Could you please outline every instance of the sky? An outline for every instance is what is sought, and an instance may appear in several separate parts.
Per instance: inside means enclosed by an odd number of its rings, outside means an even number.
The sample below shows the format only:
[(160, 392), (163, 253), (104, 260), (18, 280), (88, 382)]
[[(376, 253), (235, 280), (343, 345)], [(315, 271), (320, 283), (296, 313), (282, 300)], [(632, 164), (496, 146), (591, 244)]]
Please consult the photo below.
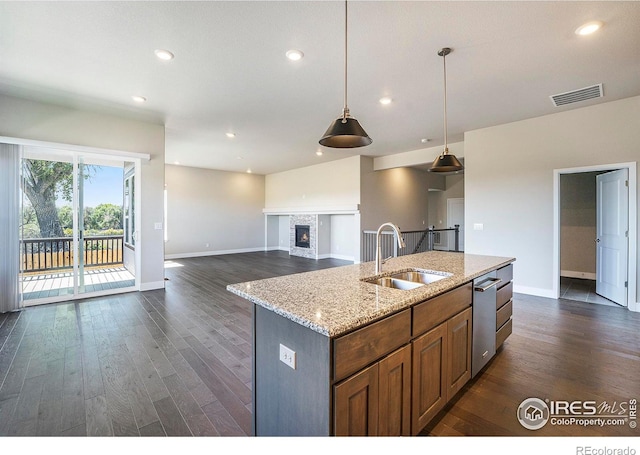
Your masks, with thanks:
[[(90, 179), (84, 181), (84, 207), (94, 207), (104, 203), (110, 203), (121, 207), (123, 203), (123, 167), (99, 166), (93, 166), (93, 171)], [(56, 204), (59, 207), (72, 204), (67, 201), (59, 198)]]

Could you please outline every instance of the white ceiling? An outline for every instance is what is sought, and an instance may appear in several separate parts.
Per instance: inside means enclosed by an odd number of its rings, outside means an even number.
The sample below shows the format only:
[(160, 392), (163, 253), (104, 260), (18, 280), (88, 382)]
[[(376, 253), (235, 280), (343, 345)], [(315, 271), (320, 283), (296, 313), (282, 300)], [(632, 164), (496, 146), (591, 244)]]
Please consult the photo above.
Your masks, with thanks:
[[(466, 131), (613, 100), (640, 95), (640, 2), (506, 1), (348, 1), (348, 106), (373, 140), (373, 145), (356, 149), (328, 149), (317, 143), (331, 122), (342, 113), (344, 89), (344, 1), (252, 1), (4, 2), (0, 3), (0, 93), (159, 121), (166, 125), (166, 162), (191, 166), (266, 174), (361, 154), (375, 157), (440, 145), (443, 141), (443, 67), (437, 50), (448, 46), (454, 50), (447, 58), (447, 98), (449, 142), (460, 140)], [(548, 96), (601, 83), (604, 87), (604, 97), (559, 108), (554, 107)], [(589, 20), (602, 20), (606, 25), (594, 35), (580, 38), (573, 30)], [(176, 57), (170, 62), (159, 61), (152, 52), (160, 47), (172, 51)], [(284, 58), (286, 50), (301, 49), (306, 56), (297, 63)], [(137, 106), (130, 98), (135, 94), (146, 96), (148, 102)], [(385, 107), (377, 100), (389, 95), (394, 101)], [(224, 135), (231, 130), (238, 135), (232, 140)]]

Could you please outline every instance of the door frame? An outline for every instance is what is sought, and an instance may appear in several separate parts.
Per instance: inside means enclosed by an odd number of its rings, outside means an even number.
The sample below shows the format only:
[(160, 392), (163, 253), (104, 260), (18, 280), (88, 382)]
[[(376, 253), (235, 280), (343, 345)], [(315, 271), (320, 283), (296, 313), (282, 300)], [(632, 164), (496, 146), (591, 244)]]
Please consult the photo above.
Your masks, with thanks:
[(560, 194), (560, 175), (567, 174), (603, 171), (611, 171), (624, 168), (628, 169), (629, 185), (629, 205), (628, 209), (629, 221), (629, 242), (628, 269), (627, 308), (631, 311), (640, 312), (640, 303), (636, 300), (637, 288), (637, 275), (638, 245), (637, 241), (638, 231), (637, 218), (638, 214), (637, 185), (637, 162), (632, 162), (607, 164), (561, 169), (554, 169), (553, 180), (553, 203), (554, 207), (553, 220), (554, 225), (553, 234), (553, 256), (552, 297), (559, 298), (560, 294)]
[(53, 303), (99, 296), (115, 294), (141, 290), (142, 260), (141, 250), (142, 236), (139, 228), (141, 224), (141, 217), (140, 213), (142, 180), (142, 161), (150, 161), (150, 154), (146, 154), (119, 150), (52, 142), (10, 137), (0, 136), (0, 142), (25, 146), (39, 147), (49, 149), (55, 149), (71, 153), (75, 164), (78, 154), (85, 154), (110, 158), (116, 158), (133, 162), (135, 167), (135, 203), (138, 208), (134, 213), (136, 226), (138, 226), (136, 243), (139, 247), (135, 251), (136, 270), (135, 277), (135, 283), (133, 287), (123, 288), (89, 293), (77, 294), (41, 299), (35, 299), (27, 305), (21, 300), (19, 306), (23, 307), (36, 305), (44, 303)]

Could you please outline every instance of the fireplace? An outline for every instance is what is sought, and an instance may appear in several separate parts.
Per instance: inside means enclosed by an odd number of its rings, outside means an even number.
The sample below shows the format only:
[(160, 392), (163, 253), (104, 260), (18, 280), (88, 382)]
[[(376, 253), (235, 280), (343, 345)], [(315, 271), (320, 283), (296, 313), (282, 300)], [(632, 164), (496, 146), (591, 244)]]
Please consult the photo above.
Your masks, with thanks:
[(301, 248), (310, 248), (310, 225), (295, 225), (295, 246)]

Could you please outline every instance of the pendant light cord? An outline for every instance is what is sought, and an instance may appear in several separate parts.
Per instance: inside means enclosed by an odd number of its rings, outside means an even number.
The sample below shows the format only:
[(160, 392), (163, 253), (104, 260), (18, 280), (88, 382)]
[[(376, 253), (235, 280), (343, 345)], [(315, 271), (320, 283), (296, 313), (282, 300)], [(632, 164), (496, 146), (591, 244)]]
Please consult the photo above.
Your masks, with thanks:
[(343, 118), (342, 122), (346, 124), (346, 119), (349, 114), (349, 111), (347, 103), (347, 54), (348, 50), (347, 47), (347, 33), (348, 21), (347, 0), (345, 0), (345, 36), (344, 49), (345, 53), (344, 72), (344, 99)]
[(447, 79), (446, 74), (446, 52), (443, 53), (444, 85), (444, 153), (448, 153), (447, 134), (447, 97), (446, 95), (447, 91), (447, 87), (446, 83)]

